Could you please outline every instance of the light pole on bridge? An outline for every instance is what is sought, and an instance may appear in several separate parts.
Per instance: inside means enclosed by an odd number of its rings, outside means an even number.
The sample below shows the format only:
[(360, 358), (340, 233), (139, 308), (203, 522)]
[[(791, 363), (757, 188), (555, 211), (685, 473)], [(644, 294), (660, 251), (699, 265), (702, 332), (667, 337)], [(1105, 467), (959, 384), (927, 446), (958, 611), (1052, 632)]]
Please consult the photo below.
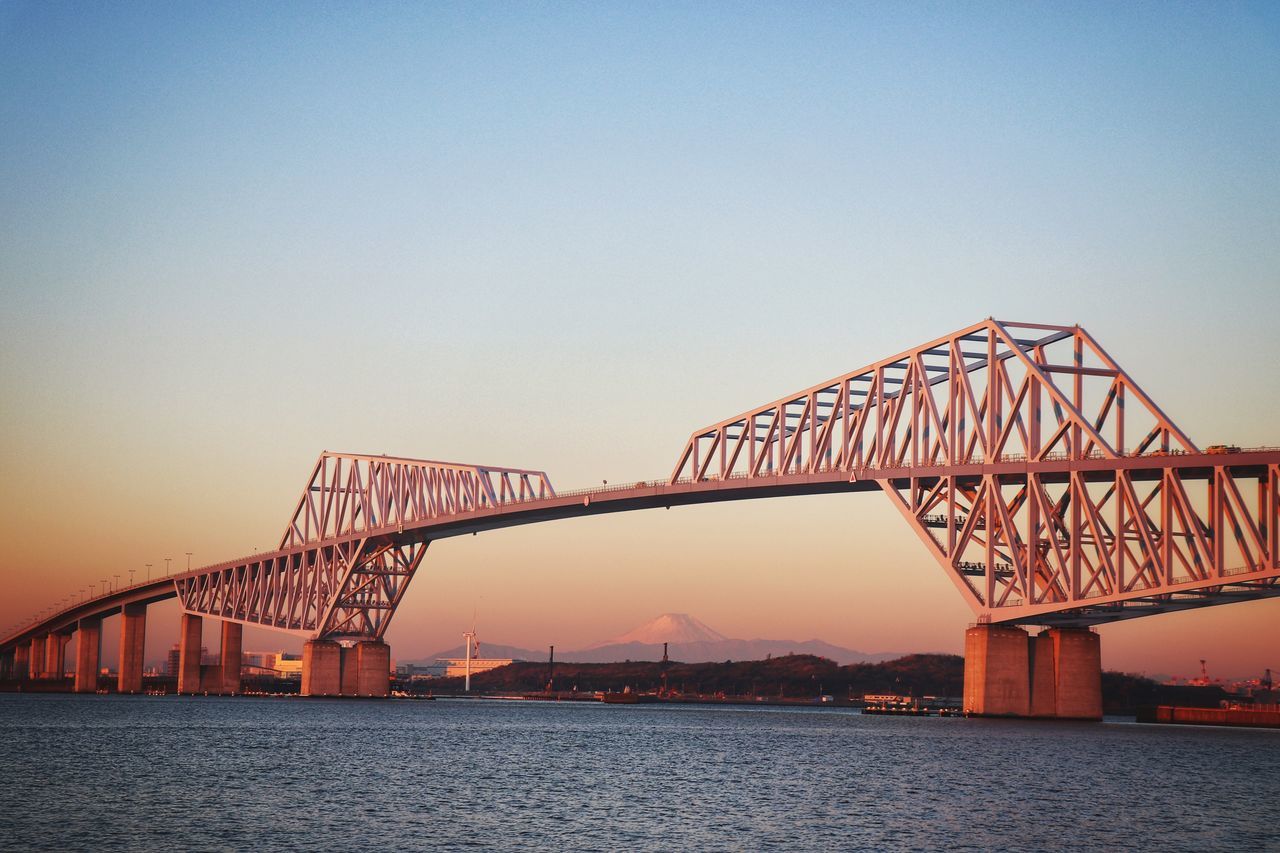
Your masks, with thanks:
[(119, 591), (119, 584), (120, 576), (118, 573), (113, 575), (115, 582), (115, 589)]
[(150, 580), (151, 571), (152, 567), (152, 563), (145, 564), (147, 571), (147, 580)]
[(170, 557), (165, 558), (166, 566), (166, 574), (167, 576), (171, 574), (171, 570), (170, 566), (172, 558)]
[(132, 586), (134, 582), (134, 576), (136, 569), (129, 569), (129, 585)]
[(187, 571), (190, 572), (191, 568), (191, 559), (193, 552), (185, 552), (187, 559)]
[(103, 579), (99, 582), (102, 584), (102, 594), (105, 595), (106, 593), (106, 586), (108, 582), (107, 579)]

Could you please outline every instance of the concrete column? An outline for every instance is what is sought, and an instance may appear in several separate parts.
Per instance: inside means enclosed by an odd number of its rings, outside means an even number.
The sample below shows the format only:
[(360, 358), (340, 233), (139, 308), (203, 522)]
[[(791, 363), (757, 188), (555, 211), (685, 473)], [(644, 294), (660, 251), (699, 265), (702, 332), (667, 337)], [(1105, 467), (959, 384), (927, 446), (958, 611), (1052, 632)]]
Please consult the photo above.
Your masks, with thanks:
[(29, 678), (38, 679), (43, 677), (46, 661), (46, 646), (47, 636), (31, 638), (29, 649)]
[(18, 679), (26, 679), (30, 677), (30, 644), (21, 644), (15, 647), (14, 652), (13, 678)]
[(195, 693), (202, 692), (208, 694), (218, 695), (222, 692), (223, 676), (223, 670), (221, 663), (213, 664), (200, 663), (198, 688), (189, 692)]
[(1051, 718), (1057, 716), (1056, 671), (1054, 645), (1047, 633), (1043, 633), (1030, 639), (1030, 716), (1035, 717)]
[(117, 689), (119, 693), (130, 694), (140, 693), (143, 688), (143, 675), (145, 648), (146, 607), (143, 602), (124, 605), (121, 612), (121, 636), (119, 652)]
[(77, 627), (76, 658), (76, 670), (74, 688), (76, 693), (94, 693), (97, 689), (100, 660), (101, 634), (101, 618), (88, 618), (79, 620)]
[(241, 688), (242, 650), (243, 624), (223, 620), (222, 624), (220, 657), (221, 683), (218, 692), (228, 695), (237, 695)]
[(342, 649), (336, 642), (325, 640), (311, 640), (304, 643), (301, 693), (305, 696), (332, 696), (341, 695), (341, 665)]
[(359, 683), (358, 678), (359, 669), (358, 664), (358, 654), (355, 646), (348, 647), (340, 645), (340, 693), (344, 696), (358, 696)]
[(52, 680), (61, 680), (65, 678), (65, 649), (70, 639), (70, 635), (56, 634), (50, 634), (46, 642), (46, 654), (45, 677)]
[(390, 648), (384, 641), (364, 641), (358, 643), (355, 648), (356, 655), (357, 683), (356, 694), (361, 696), (386, 697), (390, 695)]
[(201, 663), (202, 617), (184, 612), (181, 616), (179, 639), (179, 666), (177, 690), (179, 694), (193, 694), (201, 692)]
[(1101, 720), (1102, 716), (1100, 636), (1087, 628), (1055, 628), (1047, 632), (1054, 649), (1056, 717), (1064, 719)]
[(0, 678), (7, 680), (14, 678), (14, 671), (15, 649), (10, 649), (0, 653)]
[(1029, 658), (1029, 638), (1027, 632), (1017, 627), (978, 625), (966, 631), (965, 654), (964, 712), (969, 715), (1026, 717), (1030, 711)]

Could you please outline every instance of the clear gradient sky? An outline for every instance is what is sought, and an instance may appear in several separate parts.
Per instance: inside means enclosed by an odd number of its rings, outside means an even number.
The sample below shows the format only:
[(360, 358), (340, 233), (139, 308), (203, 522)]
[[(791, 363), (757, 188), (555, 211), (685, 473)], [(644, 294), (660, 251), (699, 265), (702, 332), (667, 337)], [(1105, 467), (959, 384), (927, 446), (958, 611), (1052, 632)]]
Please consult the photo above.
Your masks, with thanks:
[[(193, 551), (198, 566), (274, 545), (317, 454), (326, 448), (544, 468), (559, 488), (667, 476), (690, 430), (989, 316), (1085, 325), (1199, 444), (1280, 445), (1280, 5), (1223, 3), (545, 4), (60, 3), (0, 1), (0, 568), (0, 628), (96, 580)], [(864, 650), (959, 651), (970, 612), (886, 500), (871, 494), (783, 499), (566, 521), (436, 543), (388, 636), (402, 660), (455, 644), (477, 608), (481, 640), (568, 649), (617, 634), (663, 611), (688, 611), (731, 637), (819, 638)], [(1280, 600), (1139, 620), (1102, 629), (1106, 667), (1191, 675), (1203, 656), (1217, 675), (1250, 675), (1280, 664)], [(149, 658), (177, 636), (174, 609), (157, 608), (149, 628)], [(279, 648), (282, 636), (250, 631), (245, 648)]]

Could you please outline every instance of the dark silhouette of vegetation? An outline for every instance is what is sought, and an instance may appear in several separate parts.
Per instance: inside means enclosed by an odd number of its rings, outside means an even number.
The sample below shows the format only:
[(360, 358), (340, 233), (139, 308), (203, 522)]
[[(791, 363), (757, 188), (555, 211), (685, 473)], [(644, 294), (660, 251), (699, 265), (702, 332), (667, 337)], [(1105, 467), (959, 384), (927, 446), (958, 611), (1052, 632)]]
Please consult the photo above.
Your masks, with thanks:
[[(722, 663), (670, 663), (665, 669), (667, 686), (673, 692), (696, 695), (757, 696), (813, 700), (824, 694), (844, 699), (861, 698), (863, 694), (890, 692), (908, 695), (960, 696), (963, 679), (963, 658), (952, 655), (913, 655), (883, 663), (840, 666), (828, 659), (810, 655), (790, 655), (755, 661), (726, 661)], [(625, 662), (604, 664), (556, 663), (555, 686), (556, 691), (650, 692), (662, 688), (664, 667), (659, 662)], [(491, 692), (533, 692), (545, 689), (548, 666), (542, 662), (519, 662), (472, 676), (472, 691)], [(442, 693), (462, 690), (462, 678), (431, 680), (432, 689)]]
[[(810, 655), (789, 655), (754, 661), (727, 661), (720, 663), (671, 663), (665, 667), (667, 688), (674, 693), (686, 696), (762, 697), (768, 699), (815, 701), (824, 694), (840, 700), (861, 699), (864, 695), (890, 693), (909, 696), (962, 697), (964, 660), (958, 655), (916, 654), (881, 663), (863, 663), (841, 666), (828, 659)], [(1102, 673), (1104, 714), (1133, 715), (1139, 706), (1174, 705), (1189, 707), (1216, 707), (1225, 694), (1221, 687), (1191, 687), (1162, 685), (1146, 677), (1118, 672)], [(655, 692), (662, 688), (664, 667), (660, 662), (631, 661), (605, 664), (556, 663), (554, 690), (558, 692)], [(518, 662), (471, 676), (473, 693), (540, 693), (547, 687), (547, 665), (543, 662)], [(439, 693), (462, 692), (463, 678), (433, 679), (417, 686)]]

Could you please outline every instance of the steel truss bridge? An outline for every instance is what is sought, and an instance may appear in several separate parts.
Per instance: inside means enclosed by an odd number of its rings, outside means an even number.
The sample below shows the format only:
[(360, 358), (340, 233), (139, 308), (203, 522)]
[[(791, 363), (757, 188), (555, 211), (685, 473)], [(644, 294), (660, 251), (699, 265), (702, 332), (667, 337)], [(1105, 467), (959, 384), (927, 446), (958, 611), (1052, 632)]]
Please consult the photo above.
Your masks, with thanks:
[(119, 589), (40, 618), (0, 641), (8, 652), (35, 637), (69, 633), (81, 621), (175, 596), (186, 613), (291, 632), (316, 640), (380, 641), (432, 541), (497, 528), (611, 512), (785, 495), (882, 491), (983, 623), (1070, 628), (1280, 594), (1280, 448), (1197, 447), (1083, 328), (987, 320), (692, 432), (667, 479), (559, 493), (542, 471), (332, 452), (322, 453), (274, 550)]

